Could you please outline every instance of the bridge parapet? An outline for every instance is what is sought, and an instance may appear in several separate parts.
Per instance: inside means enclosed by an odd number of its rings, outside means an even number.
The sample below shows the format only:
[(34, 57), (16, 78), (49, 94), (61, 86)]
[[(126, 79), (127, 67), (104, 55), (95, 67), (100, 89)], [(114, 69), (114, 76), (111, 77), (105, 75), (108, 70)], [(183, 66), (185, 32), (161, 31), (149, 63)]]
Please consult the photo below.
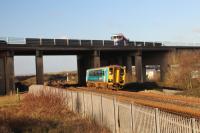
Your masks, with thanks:
[(88, 47), (89, 46), (102, 47), (119, 46), (124, 47), (128, 46), (139, 47), (157, 47), (164, 46), (162, 42), (152, 42), (136, 41), (132, 41), (124, 42), (126, 41), (116, 44), (114, 41), (110, 40), (88, 40), (70, 39), (58, 39), (40, 38), (25, 38), (7, 37), (0, 37), (0, 44), (23, 44), (28, 46), (29, 45), (53, 45), (70, 46), (74, 47), (75, 46), (80, 47), (84, 47), (84, 46)]
[(7, 44), (26, 44), (26, 38), (12, 37), (0, 37), (0, 44), (3, 42)]

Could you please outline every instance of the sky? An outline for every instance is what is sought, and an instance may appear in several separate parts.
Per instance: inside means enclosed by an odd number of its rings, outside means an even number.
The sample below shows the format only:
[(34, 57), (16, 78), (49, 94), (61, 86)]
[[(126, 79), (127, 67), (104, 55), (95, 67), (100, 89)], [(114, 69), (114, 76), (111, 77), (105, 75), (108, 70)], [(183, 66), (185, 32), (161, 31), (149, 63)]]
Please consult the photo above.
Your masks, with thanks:
[[(198, 0), (97, 0), (23, 0), (0, 0), (0, 36), (5, 37), (30, 37), (53, 38), (62, 38), (64, 37), (80, 39), (110, 39), (111, 35), (117, 33), (122, 33), (131, 40), (146, 41), (160, 41), (183, 42), (200, 42), (200, 7), (199, 9), (200, 1)], [(50, 72), (68, 70), (76, 70), (76, 56), (67, 56), (63, 57), (57, 56), (59, 57), (44, 57), (44, 72)], [(15, 74), (19, 75), (20, 74), (35, 73), (35, 61), (34, 57), (17, 57), (15, 59)]]

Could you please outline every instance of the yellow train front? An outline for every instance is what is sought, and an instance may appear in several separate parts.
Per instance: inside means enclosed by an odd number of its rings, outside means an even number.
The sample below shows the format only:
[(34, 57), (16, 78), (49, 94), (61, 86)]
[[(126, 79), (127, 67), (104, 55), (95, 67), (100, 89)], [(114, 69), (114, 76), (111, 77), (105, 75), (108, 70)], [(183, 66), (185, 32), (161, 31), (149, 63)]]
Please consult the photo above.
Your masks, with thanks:
[(88, 69), (86, 72), (86, 82), (88, 87), (108, 88), (117, 89), (122, 87), (125, 83), (125, 75), (126, 71), (125, 67), (120, 66), (116, 65), (114, 65), (110, 66), (103, 67)]

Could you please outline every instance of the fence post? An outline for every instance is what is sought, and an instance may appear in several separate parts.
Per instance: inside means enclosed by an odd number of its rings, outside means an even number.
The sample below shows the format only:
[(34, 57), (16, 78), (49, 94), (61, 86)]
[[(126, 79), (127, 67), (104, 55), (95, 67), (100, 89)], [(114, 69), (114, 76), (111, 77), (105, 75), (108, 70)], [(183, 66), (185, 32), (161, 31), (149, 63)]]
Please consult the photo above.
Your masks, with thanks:
[(83, 116), (85, 117), (86, 116), (85, 109), (85, 92), (83, 90), (83, 103), (84, 111)]
[(195, 124), (195, 118), (191, 118), (191, 125), (192, 133), (196, 133)]
[(92, 97), (93, 93), (91, 91), (91, 98), (92, 110), (92, 118), (94, 118), (93, 107), (93, 98)]
[(116, 114), (116, 97), (114, 97), (113, 100), (114, 114), (114, 121), (115, 129), (115, 133), (117, 133), (117, 124), (116, 126), (117, 122), (116, 124), (117, 119)]
[(101, 96), (101, 112), (102, 112), (101, 116), (102, 126), (103, 124), (103, 106), (102, 102), (103, 104), (102, 99), (102, 93)]
[(18, 103), (20, 101), (20, 97), (19, 90), (17, 87), (17, 93)]
[(135, 111), (135, 107), (132, 103), (131, 105), (131, 110), (132, 124), (132, 132), (135, 132), (135, 120), (134, 115)]
[(159, 111), (157, 107), (155, 110), (155, 119), (156, 129), (156, 133), (160, 133), (160, 124), (159, 115)]
[(78, 96), (78, 92), (79, 93), (77, 90), (76, 101), (75, 106), (76, 104), (75, 108), (76, 107), (75, 109), (77, 113), (78, 112), (79, 115), (80, 113), (80, 105), (81, 107), (80, 103), (79, 99), (80, 100)]
[(73, 108), (73, 93), (72, 95), (73, 92), (71, 90), (71, 94), (72, 106), (72, 111), (74, 111)]

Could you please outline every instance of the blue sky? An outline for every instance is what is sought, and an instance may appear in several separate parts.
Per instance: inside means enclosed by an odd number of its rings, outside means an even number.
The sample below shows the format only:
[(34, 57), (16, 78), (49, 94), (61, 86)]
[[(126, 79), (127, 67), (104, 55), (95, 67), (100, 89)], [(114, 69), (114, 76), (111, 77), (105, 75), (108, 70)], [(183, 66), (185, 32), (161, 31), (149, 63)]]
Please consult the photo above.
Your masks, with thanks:
[[(65, 37), (83, 39), (110, 39), (110, 36), (115, 33), (123, 33), (131, 40), (156, 41), (165, 41), (188, 42), (200, 42), (200, 7), (199, 9), (200, 1), (198, 0), (124, 0), (79, 0), (14, 0), (1, 0), (0, 9), (0, 36), (27, 37), (41, 37), (60, 38)], [(76, 70), (75, 57), (45, 57), (45, 63), (48, 64), (44, 71), (62, 71), (65, 65), (67, 70)], [(15, 68), (17, 74), (31, 72), (35, 69), (30, 65), (31, 70), (28, 70), (22, 66), (23, 62), (30, 62), (28, 64), (34, 64), (34, 58), (16, 57)], [(55, 67), (55, 61), (60, 60), (60, 64), (56, 63), (58, 67)], [(57, 68), (63, 66), (59, 69)]]

